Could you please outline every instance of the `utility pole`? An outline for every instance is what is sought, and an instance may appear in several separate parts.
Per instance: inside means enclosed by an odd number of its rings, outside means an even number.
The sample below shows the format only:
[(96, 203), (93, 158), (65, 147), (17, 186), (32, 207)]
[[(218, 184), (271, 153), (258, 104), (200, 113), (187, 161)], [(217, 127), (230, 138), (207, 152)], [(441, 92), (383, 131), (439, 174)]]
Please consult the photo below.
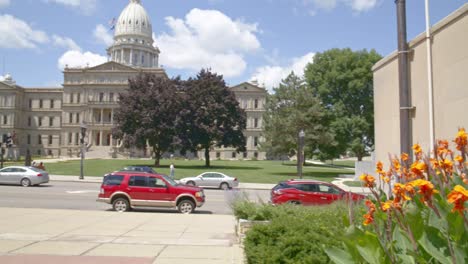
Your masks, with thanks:
[(412, 158), (411, 145), (412, 138), (411, 131), (411, 121), (410, 117), (413, 107), (411, 106), (410, 97), (408, 61), (408, 54), (409, 52), (407, 40), (406, 21), (406, 0), (395, 0), (397, 11), (398, 44), (399, 82), (400, 126), (400, 151), (408, 154)]

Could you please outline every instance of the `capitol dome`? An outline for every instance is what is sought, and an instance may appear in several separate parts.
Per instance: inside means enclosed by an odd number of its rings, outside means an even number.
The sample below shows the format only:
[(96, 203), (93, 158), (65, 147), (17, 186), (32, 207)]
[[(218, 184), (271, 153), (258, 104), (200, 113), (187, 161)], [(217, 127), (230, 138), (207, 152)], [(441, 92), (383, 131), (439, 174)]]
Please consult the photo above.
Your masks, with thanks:
[(136, 35), (143, 36), (148, 38), (152, 38), (152, 25), (149, 17), (146, 11), (142, 5), (140, 0), (130, 0), (130, 2), (122, 12), (119, 17), (116, 23), (115, 28), (115, 38), (121, 36), (132, 35)]

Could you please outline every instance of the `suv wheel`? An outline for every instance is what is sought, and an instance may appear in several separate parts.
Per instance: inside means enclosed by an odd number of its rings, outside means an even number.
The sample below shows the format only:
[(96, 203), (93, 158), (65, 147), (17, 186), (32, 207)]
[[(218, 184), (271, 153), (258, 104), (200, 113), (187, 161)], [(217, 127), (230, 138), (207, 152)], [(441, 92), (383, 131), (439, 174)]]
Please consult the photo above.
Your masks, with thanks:
[(188, 180), (187, 185), (194, 186), (196, 185), (194, 181), (189, 181)]
[(188, 214), (192, 213), (195, 209), (195, 204), (190, 200), (182, 200), (177, 206), (178, 211), (183, 214)]
[(224, 183), (226, 182), (222, 183), (221, 182), (220, 189), (224, 190), (228, 190), (229, 188), (229, 187), (228, 183)]
[(113, 209), (118, 212), (124, 212), (129, 210), (129, 203), (127, 199), (123, 198), (118, 198), (113, 201)]

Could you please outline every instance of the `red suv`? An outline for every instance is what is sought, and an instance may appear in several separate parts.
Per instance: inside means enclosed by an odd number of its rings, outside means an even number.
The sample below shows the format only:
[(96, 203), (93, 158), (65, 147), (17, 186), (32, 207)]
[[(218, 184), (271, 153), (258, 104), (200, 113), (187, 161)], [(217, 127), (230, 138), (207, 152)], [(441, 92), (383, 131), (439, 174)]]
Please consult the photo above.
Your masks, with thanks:
[(345, 199), (349, 196), (354, 202), (365, 198), (364, 195), (348, 192), (345, 191), (333, 184), (326, 182), (311, 180), (289, 180), (287, 181), (281, 182), (271, 190), (271, 202), (274, 204), (281, 204), (286, 203), (308, 205), (318, 205), (329, 204), (337, 200)]
[(202, 188), (180, 185), (166, 175), (154, 174), (141, 172), (121, 171), (107, 174), (104, 178), (97, 201), (104, 202), (112, 205), (115, 211), (126, 211), (134, 207), (176, 207), (180, 213), (188, 214), (193, 212), (196, 207), (201, 207), (205, 201), (205, 196)]

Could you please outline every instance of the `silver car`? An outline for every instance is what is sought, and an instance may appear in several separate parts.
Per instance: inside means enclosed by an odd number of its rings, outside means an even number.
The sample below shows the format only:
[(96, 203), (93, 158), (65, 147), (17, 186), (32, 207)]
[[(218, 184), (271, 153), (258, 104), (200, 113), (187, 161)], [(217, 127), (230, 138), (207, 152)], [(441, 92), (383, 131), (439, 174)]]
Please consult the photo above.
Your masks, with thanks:
[(0, 169), (0, 184), (4, 184), (21, 185), (27, 187), (33, 185), (38, 185), (44, 183), (49, 183), (49, 174), (45, 171), (38, 169), (34, 167), (22, 166), (11, 166)]
[(194, 177), (189, 177), (180, 179), (179, 182), (182, 184), (204, 187), (214, 187), (219, 188), (224, 190), (232, 188), (237, 187), (239, 183), (237, 178), (231, 177), (222, 173), (218, 172), (206, 172)]

